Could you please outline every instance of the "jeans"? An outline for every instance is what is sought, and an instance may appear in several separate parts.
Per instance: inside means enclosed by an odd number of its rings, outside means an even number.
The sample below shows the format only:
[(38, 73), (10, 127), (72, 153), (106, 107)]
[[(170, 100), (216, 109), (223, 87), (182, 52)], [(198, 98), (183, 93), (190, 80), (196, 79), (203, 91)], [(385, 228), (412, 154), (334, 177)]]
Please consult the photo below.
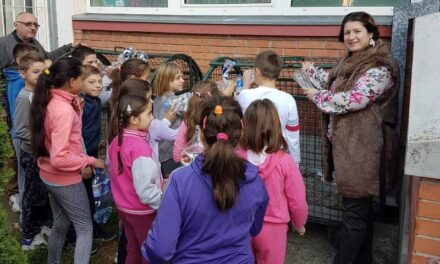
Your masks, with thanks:
[(48, 243), (48, 264), (60, 263), (60, 259), (67, 232), (71, 223), (73, 223), (77, 236), (74, 254), (74, 264), (88, 264), (90, 257), (92, 245), (93, 227), (90, 210), (89, 202), (87, 196), (86, 190), (83, 183), (80, 182), (76, 184), (65, 186), (56, 186), (46, 185), (49, 192), (49, 197), (53, 215), (53, 226)]
[[(23, 194), (25, 186), (25, 178), (24, 174), (25, 174), (23, 166), (21, 165), (20, 158), (20, 154), (21, 150), (20, 145), (20, 139), (16, 138), (13, 138), (12, 141), (16, 156), (17, 162), (17, 170), (16, 170), (18, 186), (19, 196), (19, 201), (20, 209), (22, 206)], [(20, 212), (20, 223), (22, 220), (22, 216)]]

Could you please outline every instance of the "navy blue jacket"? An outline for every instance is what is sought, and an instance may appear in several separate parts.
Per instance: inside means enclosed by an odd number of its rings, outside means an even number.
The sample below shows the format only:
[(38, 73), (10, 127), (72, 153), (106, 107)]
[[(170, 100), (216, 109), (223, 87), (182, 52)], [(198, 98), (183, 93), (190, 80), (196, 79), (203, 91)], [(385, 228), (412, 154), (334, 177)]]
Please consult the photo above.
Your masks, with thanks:
[(86, 95), (81, 95), (82, 98), (84, 98), (84, 106), (82, 118), (82, 135), (87, 153), (89, 156), (98, 157), (98, 149), (100, 141), (101, 131), (101, 101), (99, 97), (93, 97)]

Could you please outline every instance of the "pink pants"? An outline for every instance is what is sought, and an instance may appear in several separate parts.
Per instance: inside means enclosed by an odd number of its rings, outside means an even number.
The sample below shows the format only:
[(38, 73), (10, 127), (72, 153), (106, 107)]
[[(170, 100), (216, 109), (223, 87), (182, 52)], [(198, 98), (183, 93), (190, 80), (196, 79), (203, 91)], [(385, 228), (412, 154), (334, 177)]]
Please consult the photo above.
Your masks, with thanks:
[(135, 215), (122, 212), (118, 210), (119, 215), (124, 227), (124, 231), (127, 239), (127, 255), (125, 263), (130, 264), (147, 264), (141, 253), (141, 247), (143, 242), (146, 238), (149, 231), (156, 216), (156, 213), (152, 214), (144, 215)]
[(284, 264), (285, 260), (287, 241), (287, 237), (288, 227), (287, 223), (272, 223), (264, 222), (261, 232), (256, 236), (252, 238), (252, 246), (256, 264)]

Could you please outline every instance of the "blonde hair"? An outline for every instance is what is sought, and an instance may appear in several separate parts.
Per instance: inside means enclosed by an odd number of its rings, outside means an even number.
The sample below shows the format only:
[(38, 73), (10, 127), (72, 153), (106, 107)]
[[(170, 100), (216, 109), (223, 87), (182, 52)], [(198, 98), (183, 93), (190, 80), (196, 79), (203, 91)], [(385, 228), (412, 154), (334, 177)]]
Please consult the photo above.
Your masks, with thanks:
[(92, 75), (100, 75), (101, 77), (101, 73), (100, 71), (97, 67), (89, 65), (83, 65), (83, 70), (84, 78), (86, 78)]
[(167, 92), (168, 92), (170, 88), (169, 85), (175, 78), (176, 75), (182, 72), (182, 71), (181, 67), (177, 64), (172, 62), (168, 62), (168, 63), (161, 64), (157, 70), (156, 76), (153, 82), (153, 89), (154, 93), (158, 96), (162, 95)]

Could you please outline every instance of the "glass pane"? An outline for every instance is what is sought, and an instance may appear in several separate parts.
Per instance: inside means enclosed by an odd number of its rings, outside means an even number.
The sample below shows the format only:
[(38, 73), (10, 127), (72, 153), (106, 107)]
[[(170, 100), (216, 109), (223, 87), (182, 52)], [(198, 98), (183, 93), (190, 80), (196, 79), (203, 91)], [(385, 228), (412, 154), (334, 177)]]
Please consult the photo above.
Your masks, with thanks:
[(271, 0), (185, 0), (185, 4), (243, 4), (262, 3), (271, 3)]
[(168, 1), (166, 0), (90, 0), (90, 3), (92, 7), (167, 7), (168, 5)]
[(383, 0), (379, 1), (375, 0), (291, 0), (291, 7), (336, 7), (341, 6), (345, 7), (354, 6), (396, 6), (406, 1), (404, 0)]

